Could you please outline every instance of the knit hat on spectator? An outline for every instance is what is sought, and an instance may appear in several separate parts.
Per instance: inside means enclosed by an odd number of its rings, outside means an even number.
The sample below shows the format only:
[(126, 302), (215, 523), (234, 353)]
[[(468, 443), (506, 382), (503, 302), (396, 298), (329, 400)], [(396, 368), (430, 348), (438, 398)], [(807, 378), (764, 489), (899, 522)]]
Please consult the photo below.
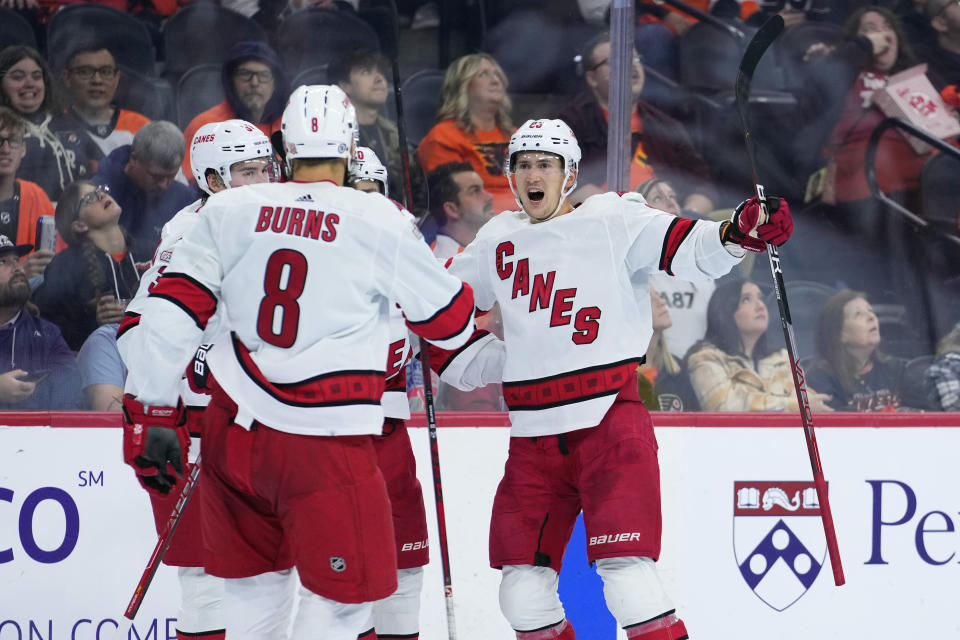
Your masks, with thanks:
[(33, 250), (33, 245), (29, 244), (16, 245), (5, 235), (0, 235), (0, 253), (8, 251), (13, 251), (17, 253), (18, 257), (22, 257), (29, 253)]

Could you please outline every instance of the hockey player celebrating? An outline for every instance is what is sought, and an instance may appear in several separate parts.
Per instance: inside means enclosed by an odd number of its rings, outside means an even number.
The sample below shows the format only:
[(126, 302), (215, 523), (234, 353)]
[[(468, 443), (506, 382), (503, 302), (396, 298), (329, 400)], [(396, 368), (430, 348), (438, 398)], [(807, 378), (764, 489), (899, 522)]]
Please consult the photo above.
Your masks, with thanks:
[(503, 212), (486, 224), (464, 251), (452, 259), (449, 270), (474, 288), (478, 310), (499, 303), (503, 317), (504, 341), (479, 333), (458, 351), (431, 353), (431, 362), (444, 380), (464, 390), (501, 380), (512, 426), (508, 460), (494, 502), (490, 534), (490, 566), (501, 569), (500, 608), (520, 639), (575, 638), (556, 591), (563, 553), (579, 512), (583, 509), (589, 556), (603, 580), (607, 606), (632, 640), (678, 640), (688, 634), (661, 584), (654, 564), (660, 553), (661, 519), (657, 445), (649, 414), (638, 397), (637, 370), (652, 334), (648, 275), (660, 271), (683, 277), (720, 277), (739, 261), (745, 250), (764, 251), (764, 239), (781, 245), (793, 230), (787, 202), (769, 197), (770, 220), (758, 226), (759, 206), (753, 199), (738, 207), (729, 223), (683, 219), (649, 208), (640, 194), (599, 193), (575, 209), (567, 198), (576, 185), (580, 150), (570, 128), (560, 120), (528, 120), (510, 139), (505, 173), (522, 210)]
[[(149, 292), (169, 263), (176, 245), (200, 220), (203, 206), (210, 195), (232, 187), (274, 181), (278, 175), (271, 142), (260, 130), (242, 119), (206, 124), (195, 134), (190, 150), (191, 165), (199, 187), (205, 192), (202, 197), (176, 214), (162, 229), (160, 242), (150, 269), (143, 276), (137, 294), (127, 307), (118, 335), (118, 348), (129, 363), (139, 353), (137, 343), (139, 318)], [(206, 573), (203, 568), (203, 545), (200, 518), (202, 483), (199, 483), (192, 500), (188, 504), (163, 558), (165, 564), (178, 567), (181, 600), (176, 629), (178, 639), (224, 639), (225, 622), (222, 611), (223, 580)], [(170, 492), (171, 483), (161, 474), (155, 477), (141, 477), (142, 481), (157, 490), (149, 492), (158, 534), (162, 531), (179, 496), (177, 492)], [(202, 410), (210, 400), (207, 395), (194, 393), (184, 384), (181, 390), (186, 418), (186, 427), (193, 439), (200, 435)], [(210, 321), (205, 336), (213, 338), (215, 322)], [(124, 430), (125, 440), (133, 438), (132, 430)]]
[[(419, 639), (419, 615), (424, 566), (429, 562), (427, 525), (421, 485), (416, 474), (416, 463), (406, 425), (410, 412), (406, 389), (406, 364), (411, 354), (411, 346), (402, 313), (395, 305), (390, 305), (390, 342), (387, 354), (385, 390), (381, 401), (385, 417), (382, 433), (372, 439), (377, 461), (385, 480), (392, 510), (398, 566), (398, 589), (387, 598), (374, 603), (372, 627), (359, 639), (390, 638)], [(386, 169), (371, 148), (359, 147), (351, 171), (351, 182), (356, 189), (387, 194), (388, 177)], [(405, 211), (396, 211), (399, 215), (409, 216)]]
[(235, 640), (286, 638), (292, 610), (294, 566), (302, 584), (292, 639), (355, 640), (370, 617), (373, 602), (397, 590), (397, 562), (389, 501), (369, 435), (381, 434), (389, 301), (400, 303), (411, 330), (443, 348), (457, 349), (473, 334), (473, 291), (439, 266), (413, 224), (387, 199), (342, 187), (353, 153), (357, 125), (353, 107), (338, 87), (308, 86), (294, 90), (282, 119), (283, 142), (293, 182), (232, 188), (209, 198), (199, 222), (177, 245), (170, 264), (148, 295), (139, 323), (139, 353), (128, 361), (130, 394), (124, 400), (131, 436), (125, 453), (141, 477), (175, 480), (189, 442), (177, 406), (178, 384), (210, 318), (222, 304), (224, 339), (215, 341), (206, 358), (216, 382), (204, 421), (202, 455), (204, 567), (208, 573), (225, 578), (224, 608), (228, 637)]

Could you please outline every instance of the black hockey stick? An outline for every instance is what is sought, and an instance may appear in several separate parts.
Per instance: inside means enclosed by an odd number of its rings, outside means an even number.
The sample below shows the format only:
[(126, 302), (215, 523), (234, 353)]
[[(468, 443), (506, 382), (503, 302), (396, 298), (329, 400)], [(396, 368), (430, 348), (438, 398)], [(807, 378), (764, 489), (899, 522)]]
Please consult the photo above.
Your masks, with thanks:
[[(827, 546), (836, 585), (841, 586), (845, 581), (827, 489), (818, 450), (804, 374), (797, 358), (796, 342), (786, 294), (778, 248), (767, 242), (767, 250), (789, 359), (817, 493)], [(735, 88), (737, 105), (743, 129), (749, 163), (763, 220), (767, 217), (764, 189), (757, 178), (754, 142), (750, 133), (747, 110), (752, 76), (764, 53), (785, 27), (782, 17), (775, 15), (766, 21), (749, 42), (740, 64)]]
[[(456, 631), (450, 561), (446, 527), (436, 421), (428, 347), (427, 341), (420, 337), (420, 360), (423, 373), (424, 400), (429, 434), (431, 463), (441, 562), (449, 640), (456, 640)], [(403, 181), (407, 208), (412, 209), (413, 201), (409, 162), (403, 112), (403, 105), (399, 66), (399, 31), (398, 14), (395, 0), (390, 0), (390, 5), (395, 45), (392, 57), (392, 71), (397, 118), (398, 136), (402, 162)]]
[[(158, 538), (157, 542), (123, 615), (132, 623), (142, 603), (165, 553), (187, 506), (196, 486), (200, 471), (201, 459), (199, 455), (186, 477), (177, 501), (167, 520), (163, 531)], [(122, 637), (127, 638), (126, 633)]]

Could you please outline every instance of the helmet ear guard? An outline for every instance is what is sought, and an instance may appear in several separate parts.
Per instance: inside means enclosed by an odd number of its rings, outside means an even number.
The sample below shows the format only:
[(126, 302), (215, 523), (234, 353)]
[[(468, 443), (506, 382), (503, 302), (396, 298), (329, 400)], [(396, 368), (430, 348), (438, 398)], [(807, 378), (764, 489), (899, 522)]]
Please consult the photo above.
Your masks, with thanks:
[(511, 136), (504, 165), (504, 175), (508, 178), (508, 183), (518, 205), (523, 208), (514, 180), (514, 159), (517, 154), (526, 151), (537, 151), (554, 154), (562, 159), (564, 172), (564, 187), (556, 209), (545, 219), (549, 219), (556, 215), (565, 200), (576, 187), (576, 180), (567, 188), (566, 184), (577, 170), (581, 157), (581, 151), (572, 129), (561, 119), (544, 119), (540, 120), (528, 120)]

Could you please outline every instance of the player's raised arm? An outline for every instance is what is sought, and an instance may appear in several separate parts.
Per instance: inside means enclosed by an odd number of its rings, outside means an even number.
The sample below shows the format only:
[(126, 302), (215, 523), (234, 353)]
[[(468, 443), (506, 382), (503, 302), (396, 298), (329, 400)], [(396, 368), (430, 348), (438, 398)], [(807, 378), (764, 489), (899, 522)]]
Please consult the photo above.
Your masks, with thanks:
[(787, 202), (780, 198), (770, 198), (770, 221), (760, 220), (760, 210), (755, 198), (739, 204), (730, 221), (715, 222), (678, 217), (651, 209), (639, 194), (629, 193), (621, 196), (623, 220), (630, 244), (627, 254), (627, 266), (632, 271), (644, 270), (651, 273), (660, 270), (668, 274), (690, 279), (706, 277), (717, 278), (725, 274), (742, 259), (747, 250), (755, 252), (765, 250), (764, 237), (770, 238), (779, 245), (784, 243), (792, 232), (792, 220)]

